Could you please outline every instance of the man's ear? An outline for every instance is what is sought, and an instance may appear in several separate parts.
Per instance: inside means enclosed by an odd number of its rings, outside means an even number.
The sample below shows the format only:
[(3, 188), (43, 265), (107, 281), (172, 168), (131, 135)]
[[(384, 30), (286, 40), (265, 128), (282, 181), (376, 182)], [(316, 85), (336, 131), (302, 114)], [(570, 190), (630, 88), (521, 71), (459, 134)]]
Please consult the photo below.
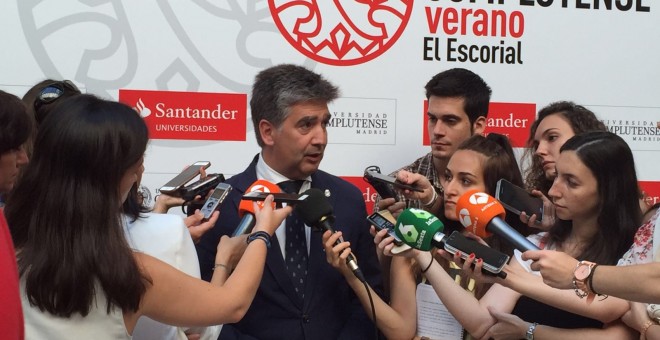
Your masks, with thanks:
[(487, 118), (483, 116), (480, 116), (473, 122), (472, 127), (473, 135), (483, 134), (487, 124)]
[(276, 133), (276, 129), (271, 122), (268, 121), (264, 119), (261, 119), (258, 126), (259, 128), (259, 132), (264, 145), (273, 145), (274, 143), (273, 134)]

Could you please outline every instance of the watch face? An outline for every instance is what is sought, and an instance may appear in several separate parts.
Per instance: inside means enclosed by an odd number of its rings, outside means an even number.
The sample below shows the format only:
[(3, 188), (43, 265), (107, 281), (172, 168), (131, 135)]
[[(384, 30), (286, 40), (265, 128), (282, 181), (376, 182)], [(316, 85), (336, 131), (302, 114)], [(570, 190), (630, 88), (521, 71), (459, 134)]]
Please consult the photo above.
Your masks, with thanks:
[(586, 279), (590, 274), (591, 270), (591, 266), (588, 264), (582, 264), (576, 268), (574, 274), (576, 279), (582, 281)]

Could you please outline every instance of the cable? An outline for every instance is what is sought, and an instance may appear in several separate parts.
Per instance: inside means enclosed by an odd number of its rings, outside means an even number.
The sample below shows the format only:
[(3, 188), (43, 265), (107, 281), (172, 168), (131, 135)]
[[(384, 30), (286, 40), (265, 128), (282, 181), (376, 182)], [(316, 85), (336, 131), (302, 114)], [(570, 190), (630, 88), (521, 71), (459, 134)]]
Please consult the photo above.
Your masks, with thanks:
[(376, 316), (375, 305), (373, 301), (373, 298), (371, 294), (371, 290), (370, 290), (367, 282), (366, 281), (362, 281), (363, 284), (367, 292), (371, 308), (374, 326), (375, 337), (374, 339), (378, 340), (379, 338), (379, 332), (377, 324), (377, 320)]

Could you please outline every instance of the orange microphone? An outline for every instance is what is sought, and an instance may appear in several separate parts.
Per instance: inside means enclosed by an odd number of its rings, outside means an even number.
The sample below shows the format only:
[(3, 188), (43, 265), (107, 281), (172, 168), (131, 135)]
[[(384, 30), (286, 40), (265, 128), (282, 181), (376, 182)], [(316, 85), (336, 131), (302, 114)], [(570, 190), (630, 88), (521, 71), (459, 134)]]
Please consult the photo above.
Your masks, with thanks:
[(504, 221), (505, 213), (504, 207), (493, 197), (485, 193), (476, 190), (472, 190), (463, 194), (458, 200), (456, 206), (456, 214), (460, 222), (464, 227), (478, 236), (483, 238), (495, 234), (503, 238), (517, 249), (523, 252), (529, 250), (538, 250), (539, 248), (523, 236)]
[[(232, 235), (232, 237), (250, 233), (254, 227), (256, 223), (254, 207), (253, 202), (255, 201), (243, 199), (239, 202), (238, 215), (242, 219)], [(276, 193), (280, 193), (281, 189), (274, 183), (261, 179), (259, 179), (252, 184), (244, 193), (257, 192)], [(261, 209), (264, 205), (264, 201), (256, 201)], [(273, 208), (275, 208), (274, 203), (273, 204)]]

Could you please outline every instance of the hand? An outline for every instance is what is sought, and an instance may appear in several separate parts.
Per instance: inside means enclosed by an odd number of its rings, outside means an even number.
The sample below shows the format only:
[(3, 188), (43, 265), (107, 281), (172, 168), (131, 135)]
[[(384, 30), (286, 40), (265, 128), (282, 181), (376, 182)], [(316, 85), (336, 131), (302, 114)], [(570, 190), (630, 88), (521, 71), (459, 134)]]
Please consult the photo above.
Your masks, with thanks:
[(219, 211), (215, 211), (211, 216), (208, 221), (203, 221), (204, 215), (198, 208), (194, 214), (189, 216), (184, 219), (184, 222), (188, 229), (192, 238), (194, 243), (198, 243), (203, 235), (209, 230), (214, 227), (217, 220), (219, 216)]
[(578, 261), (569, 255), (563, 252), (548, 250), (540, 250), (536, 251), (527, 251), (522, 254), (522, 259), (535, 261), (530, 266), (532, 270), (540, 271), (543, 278), (544, 283), (552, 287), (560, 289), (569, 289), (573, 288), (572, 283), (576, 266)]
[(641, 332), (642, 329), (648, 321), (652, 321), (649, 317), (647, 311), (646, 304), (637, 302), (629, 302), (630, 309), (622, 316), (622, 321), (629, 327)]
[(246, 242), (248, 235), (241, 235), (234, 237), (230, 237), (226, 235), (223, 235), (218, 243), (215, 263), (227, 265), (228, 274), (234, 269), (242, 256), (247, 246), (247, 242)]
[(413, 248), (404, 251), (392, 253), (392, 251), (396, 246), (394, 242), (395, 238), (393, 236), (389, 235), (388, 231), (384, 229), (377, 232), (372, 225), (369, 232), (374, 236), (374, 242), (376, 245), (377, 250), (377, 254), (380, 260), (384, 256), (390, 257), (393, 256), (402, 256), (408, 258), (413, 258), (417, 250)]
[(274, 209), (274, 205), (273, 203), (274, 199), (273, 195), (268, 195), (264, 201), (263, 208), (260, 208), (256, 201), (252, 203), (255, 211), (256, 224), (253, 230), (256, 231), (264, 231), (272, 236), (277, 228), (281, 225), (285, 218), (292, 213), (293, 209), (291, 205), (278, 209)]
[(510, 314), (498, 311), (493, 307), (489, 305), (488, 310), (493, 318), (495, 318), (496, 324), (492, 325), (482, 338), (483, 339), (493, 339), (497, 340), (516, 339), (525, 339), (527, 330), (529, 327), (530, 323), (524, 321), (517, 316)]
[(392, 214), (394, 218), (398, 218), (399, 215), (405, 208), (406, 207), (404, 202), (396, 202), (394, 198), (385, 198), (387, 199), (383, 199), (379, 200), (378, 205), (378, 210), (380, 211), (387, 210)]
[(347, 278), (355, 278), (347, 264), (346, 259), (351, 252), (350, 246), (350, 242), (343, 241), (338, 244), (334, 244), (341, 239), (342, 234), (340, 231), (333, 233), (328, 230), (323, 233), (322, 240), (326, 255), (327, 262), (342, 273)]
[(528, 217), (524, 211), (520, 215), (520, 220), (525, 223), (530, 227), (545, 231), (549, 230), (555, 223), (555, 206), (541, 191), (537, 190), (532, 190), (531, 193), (533, 196), (541, 198), (543, 202), (544, 209), (542, 218), (540, 223), (537, 222), (538, 215), (534, 214)]
[[(475, 280), (477, 284), (492, 283), (497, 283), (502, 281), (493, 275), (489, 275), (482, 273), (483, 261), (481, 258), (477, 258), (474, 253), (469, 254), (464, 261), (461, 257), (462, 253), (458, 251), (451, 257), (447, 259), (457, 264), (461, 269), (462, 274)], [(446, 258), (449, 253), (443, 250), (438, 250), (436, 253)]]
[(185, 201), (181, 198), (172, 196), (162, 193), (161, 193), (155, 197), (155, 203), (152, 212), (157, 213), (167, 213), (170, 208), (183, 205)]
[(435, 189), (431, 183), (426, 177), (422, 175), (417, 173), (413, 173), (405, 170), (400, 170), (396, 175), (397, 180), (403, 183), (411, 185), (423, 190), (422, 192), (412, 191), (407, 189), (403, 189), (402, 192), (405, 197), (411, 199), (418, 200), (424, 203), (431, 201), (435, 192)]

